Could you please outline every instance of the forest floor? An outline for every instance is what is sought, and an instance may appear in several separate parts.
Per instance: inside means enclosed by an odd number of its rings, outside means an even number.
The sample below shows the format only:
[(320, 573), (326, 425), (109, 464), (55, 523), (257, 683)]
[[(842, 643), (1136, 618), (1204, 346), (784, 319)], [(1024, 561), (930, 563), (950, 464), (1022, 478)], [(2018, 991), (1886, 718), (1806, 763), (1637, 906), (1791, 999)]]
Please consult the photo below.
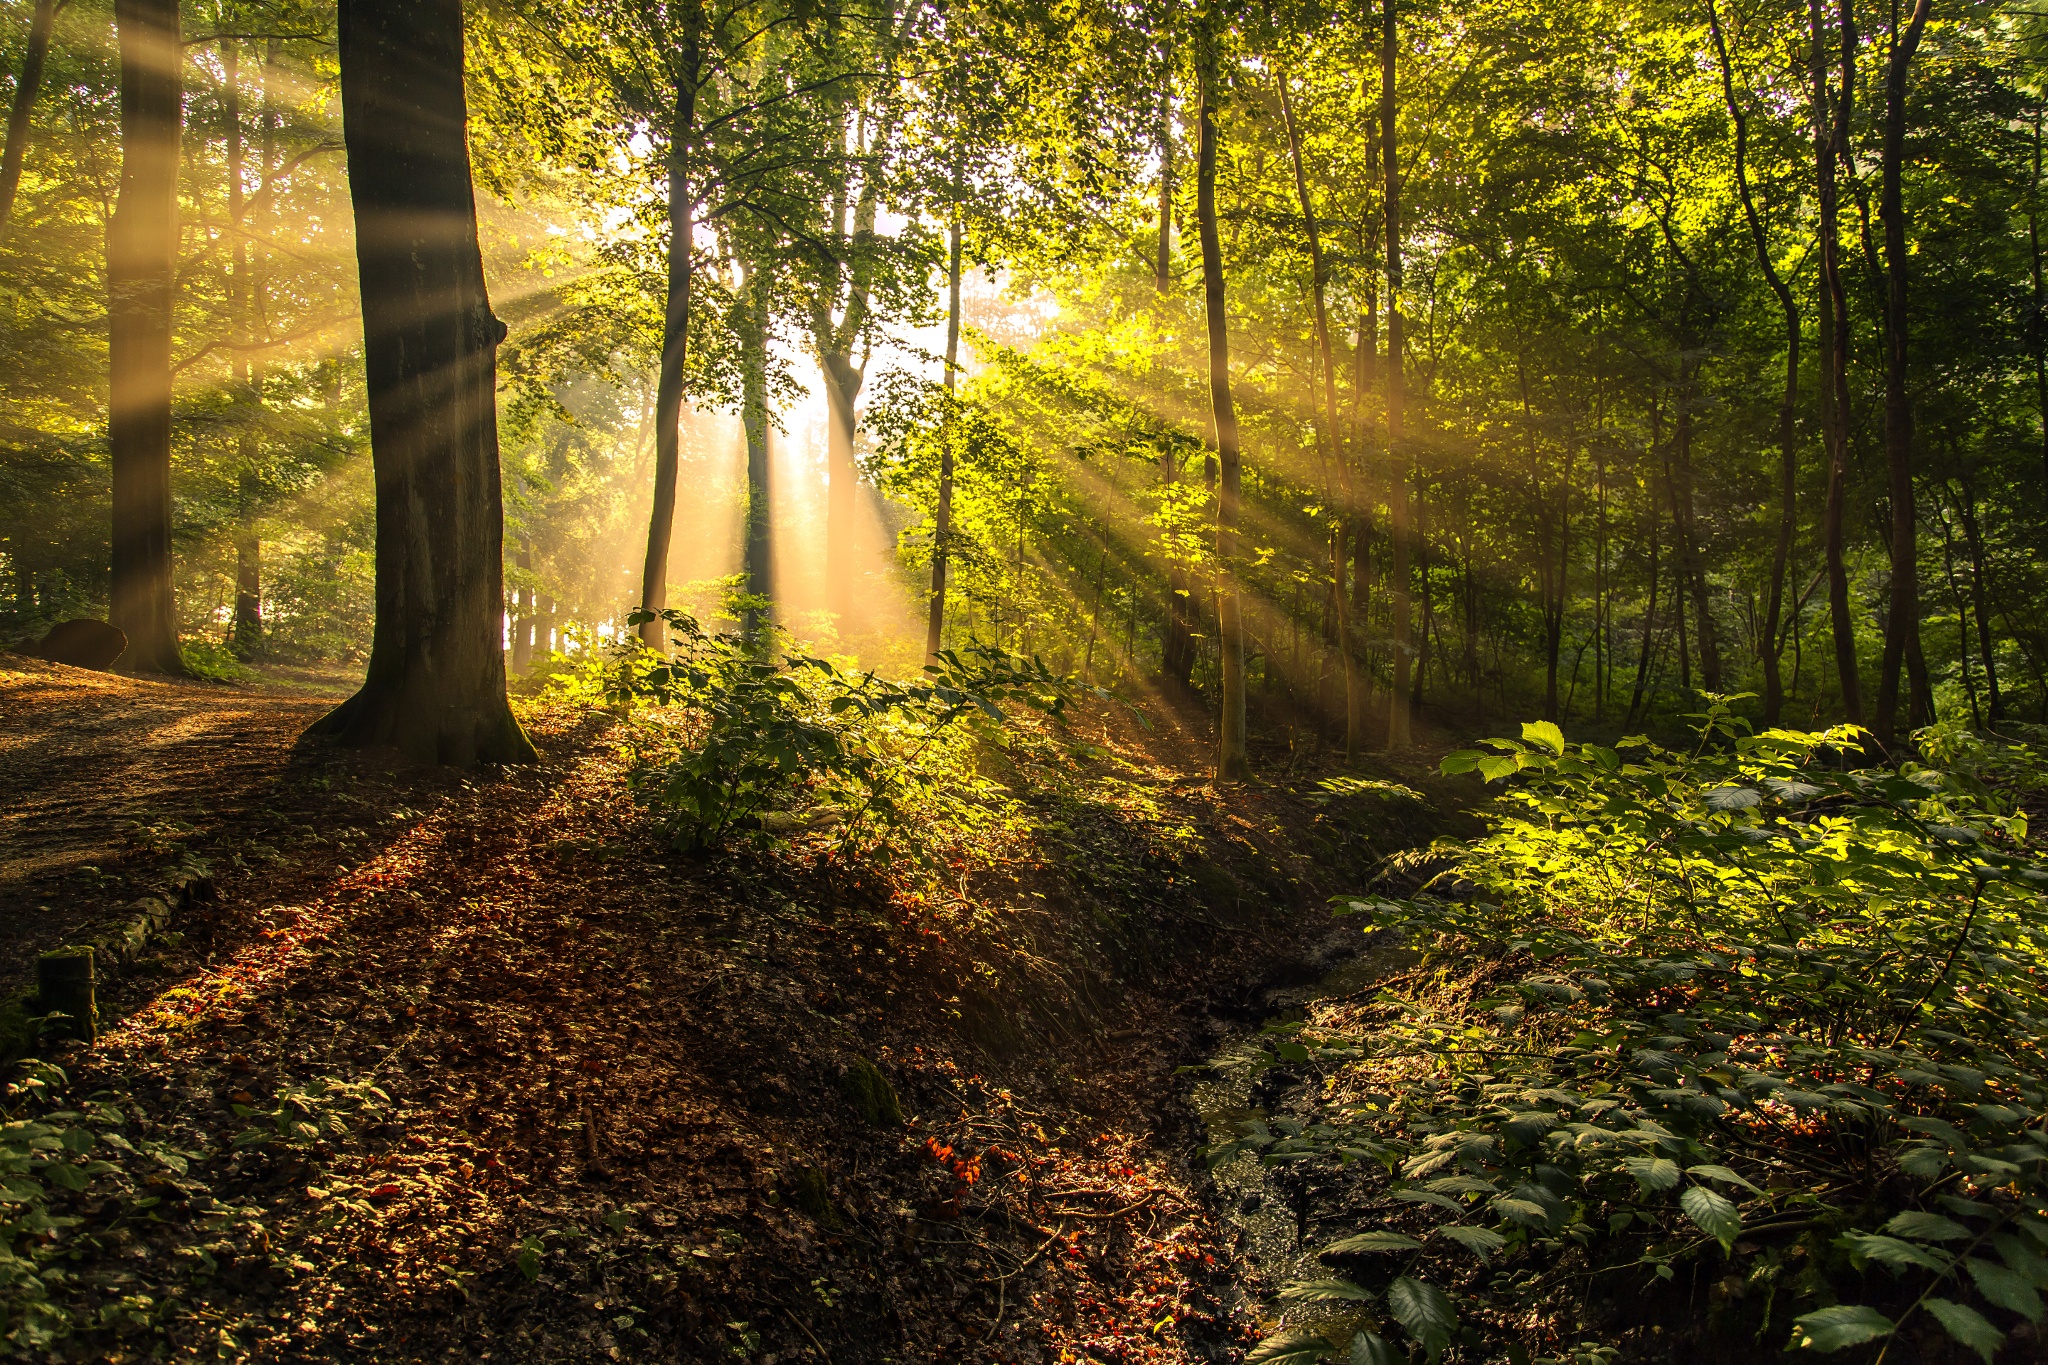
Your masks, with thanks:
[(1261, 986), (1318, 972), (1362, 942), (1321, 908), (1326, 895), (1357, 886), (1381, 854), (1427, 837), (1434, 816), (1338, 819), (1310, 764), (1261, 755), (1292, 778), (1218, 791), (1200, 770), (1203, 747), (1170, 724), (1151, 732), (1095, 714), (1075, 752), (1109, 784), (1083, 803), (1040, 801), (1041, 834), (998, 867), (967, 869), (943, 896), (796, 844), (697, 860), (666, 852), (631, 799), (608, 715), (534, 702), (524, 714), (544, 761), (487, 775), (406, 769), (296, 743), (326, 701), (301, 691), (137, 681), (0, 658), (0, 963), (11, 973), (175, 867), (205, 869), (212, 897), (186, 910), (158, 951), (101, 984), (102, 1038), (59, 1055), (74, 1101), (96, 1096), (111, 1173), (52, 1207), (77, 1218), (56, 1296), (79, 1328), (47, 1347), (53, 1358), (353, 1361), (1107, 1362), (1233, 1360), (1264, 1324), (1234, 1262), (1233, 1234), (1192, 1154), (1203, 1132), (1174, 1073), (1255, 1007)]

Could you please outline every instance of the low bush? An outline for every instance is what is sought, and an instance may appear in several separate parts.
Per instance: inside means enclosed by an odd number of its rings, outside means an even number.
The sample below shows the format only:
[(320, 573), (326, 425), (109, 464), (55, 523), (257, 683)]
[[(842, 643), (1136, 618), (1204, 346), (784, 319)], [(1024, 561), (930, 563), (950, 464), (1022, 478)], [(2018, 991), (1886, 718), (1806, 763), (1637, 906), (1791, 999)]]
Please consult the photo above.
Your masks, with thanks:
[[(615, 652), (603, 687), (619, 705), (649, 704), (664, 711), (667, 722), (644, 725), (634, 732), (633, 785), (678, 848), (703, 851), (743, 832), (784, 833), (806, 825), (833, 828), (842, 847), (872, 856), (913, 809), (974, 783), (972, 768), (948, 747), (978, 726), (1003, 724), (1002, 703), (1020, 704), (1056, 716), (1068, 705), (1069, 686), (1037, 659), (1025, 660), (985, 646), (941, 653), (917, 682), (899, 682), (844, 670), (829, 660), (797, 653), (772, 660), (767, 633), (707, 632), (692, 616), (673, 610), (659, 613), (672, 639), (666, 657), (628, 643)], [(636, 612), (635, 625), (656, 617)]]
[(1267, 1064), (1320, 1072), (1325, 1087), (1311, 1111), (1257, 1116), (1211, 1159), (1341, 1163), (1364, 1175), (1365, 1219), (1321, 1253), (1336, 1274), (1282, 1291), (1290, 1329), (1261, 1346), (1258, 1361), (1400, 1358), (1609, 1360), (1673, 1302), (1679, 1332), (1803, 1351), (1926, 1354), (1942, 1336), (1989, 1361), (2014, 1329), (2041, 1321), (2048, 1276), (2048, 1009), (2041, 970), (2048, 943), (2048, 884), (2009, 779), (2040, 773), (2039, 756), (1949, 730), (1924, 736), (1923, 761), (1860, 769), (1861, 731), (1755, 733), (1716, 698), (1688, 752), (1643, 740), (1572, 745), (1548, 722), (1443, 763), (1506, 786), (1481, 840), (1435, 848), (1451, 865), (1415, 898), (1341, 904), (1424, 954), (1373, 998), (1275, 1027)]

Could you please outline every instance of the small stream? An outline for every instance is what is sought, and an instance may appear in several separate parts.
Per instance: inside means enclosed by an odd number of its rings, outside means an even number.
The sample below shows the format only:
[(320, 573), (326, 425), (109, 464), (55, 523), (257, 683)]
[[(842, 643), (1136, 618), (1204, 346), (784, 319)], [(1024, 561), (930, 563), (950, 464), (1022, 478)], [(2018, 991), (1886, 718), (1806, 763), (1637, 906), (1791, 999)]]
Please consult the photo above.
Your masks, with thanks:
[[(1316, 1002), (1358, 995), (1405, 965), (1412, 955), (1397, 946), (1375, 946), (1357, 929), (1325, 942), (1320, 975), (1302, 983), (1267, 987), (1230, 1025), (1206, 1059), (1209, 1070), (1189, 1076), (1185, 1099), (1202, 1122), (1206, 1146), (1224, 1145), (1238, 1136), (1237, 1123), (1259, 1112), (1274, 1113), (1293, 1108), (1284, 1101), (1299, 1085), (1290, 1072), (1252, 1069), (1266, 1047), (1260, 1026), (1278, 1017), (1298, 1017)], [(1211, 1172), (1219, 1214), (1238, 1233), (1241, 1275), (1231, 1288), (1236, 1300), (1224, 1305), (1233, 1312), (1267, 1303), (1280, 1286), (1292, 1280), (1328, 1278), (1332, 1272), (1315, 1258), (1328, 1238), (1306, 1230), (1319, 1204), (1301, 1166), (1269, 1167), (1251, 1156), (1240, 1156)]]

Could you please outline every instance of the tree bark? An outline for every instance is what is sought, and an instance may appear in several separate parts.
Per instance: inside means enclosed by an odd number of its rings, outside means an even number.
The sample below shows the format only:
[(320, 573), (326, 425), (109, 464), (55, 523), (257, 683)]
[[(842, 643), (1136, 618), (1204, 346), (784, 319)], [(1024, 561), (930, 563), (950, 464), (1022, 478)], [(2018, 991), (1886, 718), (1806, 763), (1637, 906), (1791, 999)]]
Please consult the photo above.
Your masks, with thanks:
[[(667, 570), (679, 470), (680, 418), (685, 386), (690, 305), (693, 280), (693, 204), (690, 187), (690, 160), (700, 62), (696, 6), (685, 4), (683, 67), (677, 75), (667, 168), (667, 190), (670, 233), (663, 340), (656, 399), (655, 434), (655, 478), (640, 605), (647, 611), (658, 612), (666, 607)], [(640, 625), (641, 640), (649, 648), (665, 653), (668, 647), (667, 625), (657, 617)]]
[(1412, 618), (1410, 548), (1409, 461), (1404, 432), (1404, 322), (1401, 304), (1403, 273), (1400, 214), (1397, 125), (1397, 0), (1384, 0), (1382, 31), (1380, 109), (1384, 203), (1387, 342), (1385, 413), (1388, 459), (1390, 629), (1388, 642), (1392, 668), (1386, 749), (1403, 749), (1411, 743), (1410, 688)]
[[(1340, 501), (1336, 546), (1341, 547), (1341, 527), (1357, 514), (1351, 454), (1342, 436), (1336, 392), (1334, 350), (1327, 308), (1328, 271), (1312, 196), (1307, 185), (1298, 126), (1293, 109), (1286, 72), (1275, 71), (1296, 189), (1311, 261), (1315, 337), (1321, 363), (1322, 398), (1331, 454), (1339, 473)], [(1350, 609), (1344, 589), (1344, 562), (1341, 548), (1335, 548), (1331, 563), (1337, 652), (1343, 668), (1346, 727), (1345, 749), (1347, 762), (1356, 762), (1363, 750), (1361, 681), (1351, 645)]]
[(1161, 296), (1170, 293), (1173, 283), (1171, 265), (1173, 193), (1174, 185), (1174, 146), (1170, 64), (1167, 83), (1160, 96), (1160, 125), (1159, 132), (1160, 180), (1158, 198), (1158, 237), (1155, 254), (1155, 289)]
[[(747, 501), (743, 563), (749, 597), (766, 598), (774, 595), (770, 442), (772, 437), (768, 388), (768, 272), (756, 263), (746, 267), (737, 311), (742, 381), (741, 420), (746, 451)], [(750, 639), (757, 637), (763, 623), (761, 608), (750, 603), (744, 614), (743, 630)]]
[(119, 0), (116, 10), (121, 58), (120, 96), (123, 155), (118, 204), (109, 227), (108, 252), (112, 498), (111, 623), (129, 637), (119, 665), (123, 671), (186, 674), (177, 642), (174, 606), (171, 483), (172, 332), (176, 290), (177, 192), (182, 124), (182, 55), (177, 0)]
[(1909, 669), (1908, 727), (1917, 727), (1931, 720), (1931, 699), (1919, 643), (1917, 519), (1913, 481), (1913, 414), (1908, 385), (1908, 259), (1902, 188), (1908, 74), (1931, 8), (1928, 0), (1917, 0), (1904, 34), (1892, 31), (1887, 69), (1881, 157), (1880, 215), (1884, 237), (1886, 300), (1884, 322), (1886, 345), (1884, 432), (1891, 513), (1889, 545), (1892, 565), (1891, 586), (1874, 729), (1878, 742), (1889, 750), (1895, 743), (1901, 667)]
[(1836, 169), (1846, 149), (1854, 98), (1856, 42), (1852, 0), (1840, 0), (1841, 86), (1839, 101), (1831, 117), (1826, 92), (1826, 43), (1819, 0), (1808, 0), (1811, 27), (1819, 243), (1820, 247), (1823, 356), (1823, 425), (1828, 467), (1823, 533), (1832, 640), (1845, 719), (1859, 724), (1863, 718), (1860, 678), (1848, 584), (1844, 527), (1850, 402), (1847, 367), (1851, 328), (1840, 258), (1839, 206)]
[(308, 731), (354, 747), (394, 747), (415, 760), (453, 764), (533, 761), (537, 754), (508, 707), (504, 673), (503, 522), (496, 421), (495, 360), (506, 330), (491, 310), (482, 266), (467, 149), (462, 0), (341, 0), (338, 23), (342, 97), (365, 329), (365, 360), (376, 491), (376, 623), (363, 688)]
[(952, 530), (952, 506), (955, 474), (953, 438), (952, 401), (955, 393), (961, 320), (962, 234), (958, 210), (949, 225), (948, 248), (948, 313), (944, 387), (947, 397), (947, 413), (941, 437), (941, 458), (932, 555), (931, 591), (927, 629), (927, 654), (935, 656), (942, 646), (947, 589), (948, 555)]
[(4, 152), (0, 152), (0, 241), (4, 239), (12, 214), (30, 134), (32, 110), (39, 94), (56, 14), (64, 6), (56, 0), (38, 0), (33, 12), (23, 65), (14, 93), (7, 126)]
[(1217, 151), (1215, 126), (1217, 63), (1215, 34), (1206, 19), (1200, 37), (1199, 66), (1198, 214), (1202, 256), (1208, 341), (1210, 389), (1218, 462), (1216, 550), (1221, 686), (1217, 771), (1218, 781), (1244, 781), (1252, 776), (1248, 759), (1244, 631), (1236, 561), (1241, 488), (1239, 435), (1230, 381), (1225, 287), (1215, 197)]
[(1792, 291), (1771, 258), (1767, 233), (1754, 202), (1747, 174), (1748, 121), (1736, 96), (1730, 58), (1713, 0), (1708, 0), (1710, 26), (1720, 66), (1724, 97), (1735, 130), (1734, 175), (1759, 266), (1779, 304), (1784, 321), (1786, 354), (1784, 387), (1779, 410), (1779, 524), (1774, 547), (1760, 652), (1765, 676), (1764, 721), (1768, 727), (1777, 725), (1785, 702), (1781, 665), (1784, 591), (1796, 528), (1797, 466), (1796, 414), (1802, 321)]

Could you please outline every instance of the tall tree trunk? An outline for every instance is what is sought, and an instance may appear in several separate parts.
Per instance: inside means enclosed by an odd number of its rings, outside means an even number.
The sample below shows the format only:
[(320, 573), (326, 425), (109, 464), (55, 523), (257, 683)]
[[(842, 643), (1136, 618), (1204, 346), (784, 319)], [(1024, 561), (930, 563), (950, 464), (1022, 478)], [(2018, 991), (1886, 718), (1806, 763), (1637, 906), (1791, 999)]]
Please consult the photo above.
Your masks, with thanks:
[(1167, 295), (1172, 289), (1172, 217), (1174, 182), (1174, 148), (1170, 53), (1169, 49), (1168, 79), (1160, 95), (1159, 130), (1160, 179), (1157, 210), (1158, 232), (1155, 255), (1155, 288), (1160, 295)]
[[(1332, 457), (1339, 471), (1341, 504), (1339, 510), (1337, 544), (1341, 546), (1341, 528), (1358, 513), (1351, 452), (1342, 437), (1335, 380), (1334, 350), (1327, 310), (1327, 267), (1313, 201), (1306, 180), (1299, 131), (1294, 115), (1286, 72), (1276, 72), (1298, 199), (1311, 260), (1315, 335), (1320, 358), (1324, 410)], [(1343, 668), (1346, 726), (1345, 750), (1347, 762), (1356, 762), (1363, 752), (1361, 679), (1351, 644), (1350, 610), (1343, 584), (1344, 564), (1341, 548), (1332, 556), (1332, 584), (1334, 589), (1336, 649)]]
[(129, 637), (120, 665), (124, 671), (185, 674), (177, 640), (174, 610), (171, 485), (172, 330), (176, 288), (177, 196), (182, 120), (182, 51), (177, 0), (119, 0), (116, 7), (121, 57), (120, 95), (123, 157), (118, 204), (108, 231), (112, 507), (111, 622)]
[(524, 576), (531, 573), (532, 561), (530, 546), (523, 538), (514, 563), (523, 576), (514, 589), (511, 649), (511, 669), (516, 674), (524, 674), (530, 666), (533, 650), (535, 595)]
[(1845, 152), (1854, 100), (1856, 39), (1853, 18), (1853, 0), (1840, 0), (1841, 88), (1838, 103), (1831, 115), (1826, 88), (1827, 52), (1820, 0), (1808, 0), (1812, 40), (1812, 67), (1818, 224), (1821, 272), (1822, 412), (1828, 471), (1823, 530), (1832, 640), (1844, 714), (1851, 723), (1863, 720), (1860, 678), (1846, 564), (1845, 513), (1850, 400), (1847, 370), (1851, 328), (1841, 263), (1836, 169)]
[(1918, 0), (1903, 35), (1894, 23), (1889, 42), (1881, 157), (1880, 215), (1884, 237), (1886, 301), (1883, 317), (1886, 343), (1884, 431), (1891, 513), (1890, 537), (1891, 585), (1874, 729), (1880, 743), (1889, 750), (1895, 743), (1901, 667), (1909, 669), (1909, 727), (1917, 727), (1931, 720), (1931, 699), (1919, 646), (1917, 519), (1913, 481), (1913, 414), (1908, 385), (1908, 259), (1902, 188), (1908, 73), (1929, 13), (1930, 0)]
[(1634, 684), (1630, 703), (1624, 725), (1633, 726), (1644, 710), (1655, 629), (1659, 581), (1659, 519), (1654, 494), (1650, 500), (1649, 584)]
[(1217, 59), (1215, 34), (1205, 18), (1200, 35), (1199, 67), (1198, 212), (1208, 338), (1210, 390), (1218, 460), (1216, 552), (1221, 684), (1217, 778), (1224, 781), (1247, 781), (1251, 776), (1247, 744), (1245, 644), (1237, 561), (1237, 536), (1241, 491), (1239, 435), (1230, 382), (1225, 286), (1215, 196), (1217, 151), (1215, 123)]
[(2048, 479), (2048, 289), (2044, 289), (2044, 271), (2039, 216), (2043, 158), (2043, 109), (2038, 102), (2032, 112), (2031, 129), (2031, 178), (2026, 210), (2029, 237), (2032, 292), (2032, 310), (2029, 317), (2028, 334), (2034, 369), (2037, 409), (2041, 424), (2040, 443), (2044, 479)]
[(32, 111), (39, 93), (56, 14), (64, 5), (57, 0), (38, 0), (33, 14), (22, 69), (15, 88), (7, 126), (4, 152), (0, 152), (0, 241), (4, 239), (12, 214), (30, 134)]
[[(655, 479), (643, 573), (641, 607), (655, 613), (667, 608), (667, 571), (679, 471), (680, 421), (686, 378), (689, 318), (693, 278), (694, 215), (690, 184), (690, 157), (695, 128), (695, 106), (700, 64), (696, 5), (683, 6), (684, 44), (682, 67), (677, 77), (666, 171), (670, 238), (667, 263), (667, 291), (655, 415)], [(640, 624), (641, 639), (648, 648), (666, 653), (669, 639), (665, 622), (653, 618)]]
[(1778, 724), (1785, 699), (1780, 667), (1783, 642), (1781, 629), (1785, 586), (1796, 527), (1797, 461), (1796, 425), (1801, 319), (1792, 291), (1772, 260), (1766, 230), (1754, 202), (1747, 175), (1748, 122), (1735, 93), (1731, 62), (1713, 0), (1708, 2), (1710, 25), (1720, 65), (1724, 97), (1735, 130), (1734, 169), (1736, 182), (1759, 267), (1779, 303), (1785, 327), (1785, 377), (1779, 415), (1780, 462), (1779, 475), (1779, 523), (1774, 548), (1760, 652), (1765, 676), (1764, 719), (1768, 727)]
[[(773, 595), (771, 469), (768, 376), (769, 276), (759, 264), (745, 267), (737, 310), (742, 382), (741, 419), (746, 454), (747, 498), (743, 560), (747, 593), (755, 599)], [(744, 612), (743, 631), (750, 640), (758, 637), (763, 622), (761, 608), (751, 603)]]
[(310, 729), (353, 747), (394, 747), (415, 760), (453, 764), (533, 761), (537, 755), (507, 704), (502, 643), (503, 623), (503, 519), (496, 421), (495, 360), (506, 329), (491, 310), (482, 266), (467, 149), (462, 0), (341, 0), (338, 23), (342, 98), (365, 332), (365, 361), (376, 491), (376, 623), (363, 688)]
[(1401, 241), (1397, 123), (1397, 0), (1384, 0), (1382, 28), (1380, 110), (1384, 199), (1387, 342), (1385, 415), (1389, 470), (1387, 483), (1391, 560), (1389, 572), (1390, 608), (1389, 648), (1392, 666), (1386, 747), (1394, 751), (1410, 744), (1411, 602), (1409, 460), (1404, 431), (1404, 322), (1401, 304), (1403, 271)]
[[(248, 208), (246, 197), (239, 38), (223, 38), (220, 43), (223, 78), (223, 116), (225, 124), (225, 166), (229, 228), (233, 241), (228, 291), (230, 341), (234, 344), (230, 368), (238, 417), (236, 433), (237, 498), (234, 543), (236, 554), (236, 588), (231, 643), (238, 658), (254, 658), (262, 647), (261, 574), (261, 543), (256, 518), (261, 492), (259, 432), (260, 374), (253, 371), (249, 356), (256, 302), (250, 271)], [(269, 165), (266, 157), (263, 169), (267, 178)]]
[(961, 318), (962, 239), (959, 212), (957, 208), (948, 229), (948, 313), (944, 384), (947, 400), (947, 414), (941, 436), (941, 459), (932, 555), (931, 590), (927, 628), (927, 655), (936, 655), (942, 646), (947, 589), (948, 552), (950, 547), (955, 469), (953, 445), (954, 427), (952, 405), (956, 387)]

